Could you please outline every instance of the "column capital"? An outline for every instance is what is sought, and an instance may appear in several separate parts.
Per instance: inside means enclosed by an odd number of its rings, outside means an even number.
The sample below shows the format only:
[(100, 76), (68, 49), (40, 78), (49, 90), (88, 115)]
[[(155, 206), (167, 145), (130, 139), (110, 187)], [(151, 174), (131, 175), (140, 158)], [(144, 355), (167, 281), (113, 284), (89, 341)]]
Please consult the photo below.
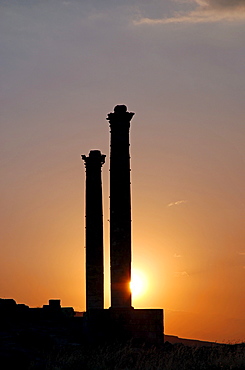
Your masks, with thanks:
[(124, 105), (118, 105), (114, 107), (114, 112), (109, 113), (107, 118), (105, 118), (109, 121), (110, 125), (110, 126), (115, 123), (118, 124), (123, 123), (121, 124), (127, 123), (129, 124), (131, 120), (135, 113), (127, 111), (127, 107)]
[(85, 163), (85, 167), (87, 167), (87, 165), (100, 164), (101, 168), (104, 163), (105, 163), (105, 159), (106, 155), (102, 154), (101, 153), (99, 150), (91, 150), (88, 156), (84, 155), (81, 155), (81, 156)]

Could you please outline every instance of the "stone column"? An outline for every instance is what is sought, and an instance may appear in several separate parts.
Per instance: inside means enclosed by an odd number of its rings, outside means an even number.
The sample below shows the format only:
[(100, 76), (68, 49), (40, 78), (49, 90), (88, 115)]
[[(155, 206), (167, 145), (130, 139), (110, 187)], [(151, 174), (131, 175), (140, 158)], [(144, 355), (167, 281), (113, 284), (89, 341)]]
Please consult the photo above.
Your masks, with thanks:
[(91, 150), (88, 157), (82, 154), (82, 159), (84, 160), (86, 169), (86, 311), (93, 309), (104, 309), (104, 273), (103, 250), (103, 221), (102, 198), (102, 191), (101, 170), (102, 166), (105, 162), (105, 155), (102, 155), (99, 150)]
[(111, 274), (111, 308), (127, 308), (131, 307), (131, 293), (130, 289), (131, 273), (131, 205), (130, 182), (130, 165), (129, 138), (130, 122), (134, 114), (127, 111), (126, 105), (119, 105), (114, 108), (114, 113), (109, 113), (107, 119), (109, 122), (111, 135), (110, 156), (110, 252)]

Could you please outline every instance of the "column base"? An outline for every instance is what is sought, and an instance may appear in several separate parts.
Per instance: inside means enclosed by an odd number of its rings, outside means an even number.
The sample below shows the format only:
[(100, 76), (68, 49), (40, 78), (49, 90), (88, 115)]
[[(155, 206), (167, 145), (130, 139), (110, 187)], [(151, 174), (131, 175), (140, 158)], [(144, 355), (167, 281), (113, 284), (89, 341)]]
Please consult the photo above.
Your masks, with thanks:
[(84, 332), (86, 339), (91, 342), (124, 342), (130, 340), (139, 343), (163, 344), (164, 340), (164, 336), (163, 309), (134, 309), (133, 307), (127, 308), (114, 308), (110, 307), (109, 309), (99, 310), (91, 310), (85, 313), (84, 318)]

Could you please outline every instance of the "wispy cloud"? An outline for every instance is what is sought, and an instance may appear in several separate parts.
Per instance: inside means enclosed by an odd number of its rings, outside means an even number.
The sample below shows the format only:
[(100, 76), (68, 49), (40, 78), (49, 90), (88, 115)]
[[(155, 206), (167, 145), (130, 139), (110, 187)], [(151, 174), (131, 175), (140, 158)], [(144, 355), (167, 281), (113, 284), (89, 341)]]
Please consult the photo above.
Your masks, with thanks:
[(245, 252), (238, 252), (239, 255), (245, 256)]
[(172, 17), (167, 17), (155, 19), (147, 18), (142, 18), (135, 22), (135, 24), (158, 24), (181, 23), (200, 23), (215, 22), (224, 20), (228, 21), (245, 20), (245, 0), (190, 0), (185, 2), (189, 3), (187, 4), (193, 3), (194, 9), (190, 11), (186, 12), (175, 12)]
[(180, 277), (189, 277), (189, 274), (185, 271), (176, 271), (178, 272), (174, 272), (174, 276), (179, 278)]
[(177, 206), (184, 203), (187, 203), (187, 200), (180, 200), (178, 201), (169, 203), (167, 206), (169, 207), (173, 206)]
[(183, 257), (179, 254), (175, 253), (174, 256), (174, 258), (180, 258)]

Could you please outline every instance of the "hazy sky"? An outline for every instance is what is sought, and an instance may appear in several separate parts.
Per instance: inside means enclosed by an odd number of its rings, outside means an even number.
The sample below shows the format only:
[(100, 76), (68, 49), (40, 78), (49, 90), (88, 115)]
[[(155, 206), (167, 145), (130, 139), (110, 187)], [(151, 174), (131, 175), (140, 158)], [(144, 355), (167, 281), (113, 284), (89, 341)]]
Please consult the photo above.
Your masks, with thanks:
[(118, 104), (126, 104), (135, 114), (131, 126), (133, 249), (133, 267), (143, 273), (148, 281), (148, 290), (132, 302), (135, 307), (165, 308), (165, 333), (208, 340), (244, 340), (245, 326), (244, 310), (245, 306), (245, 201), (244, 197), (245, 179), (245, 129), (244, 124), (245, 102), (245, 0), (92, 0), (88, 1), (34, 0), (0, 0), (1, 145), (1, 223), (0, 297), (13, 298), (19, 303), (25, 303), (31, 306), (42, 306), (51, 298), (61, 298), (63, 306), (72, 306), (79, 310), (85, 309), (84, 275), (84, 190), (85, 170), (80, 155), (97, 148), (107, 155), (106, 163), (103, 167), (106, 285), (106, 307), (110, 306), (109, 293), (108, 219), (109, 215), (109, 130), (106, 116)]

